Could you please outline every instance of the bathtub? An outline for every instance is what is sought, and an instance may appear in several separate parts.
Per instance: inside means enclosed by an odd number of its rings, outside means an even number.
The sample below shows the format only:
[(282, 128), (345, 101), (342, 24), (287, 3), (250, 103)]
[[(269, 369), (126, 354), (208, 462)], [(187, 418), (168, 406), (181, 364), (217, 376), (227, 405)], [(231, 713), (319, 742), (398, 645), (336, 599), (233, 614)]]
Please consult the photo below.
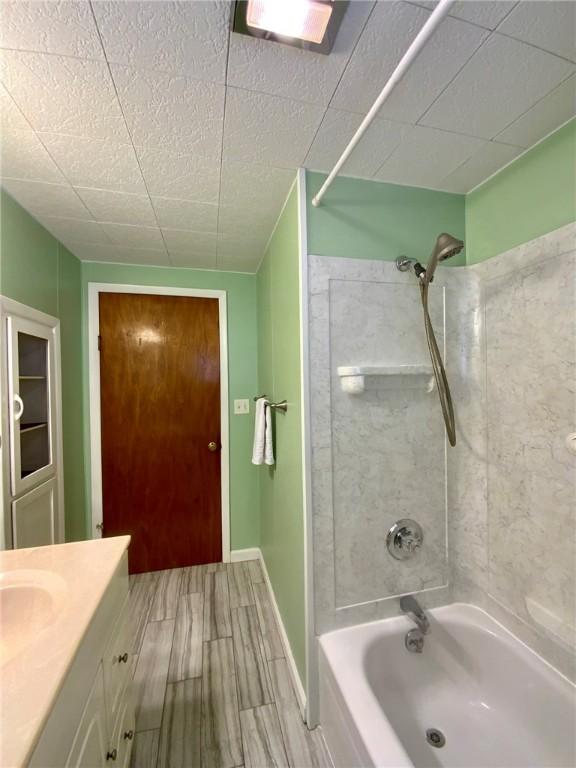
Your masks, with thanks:
[[(404, 646), (404, 635), (415, 625), (405, 616), (336, 631), (320, 637), (320, 722), (336, 768), (375, 766), (394, 768), (575, 768), (576, 688), (481, 609), (465, 604), (454, 604), (429, 611), (431, 634), (426, 636), (423, 654), (409, 653)], [(444, 736), (444, 746), (432, 746), (427, 739), (427, 729), (435, 729), (430, 738), (438, 743)]]

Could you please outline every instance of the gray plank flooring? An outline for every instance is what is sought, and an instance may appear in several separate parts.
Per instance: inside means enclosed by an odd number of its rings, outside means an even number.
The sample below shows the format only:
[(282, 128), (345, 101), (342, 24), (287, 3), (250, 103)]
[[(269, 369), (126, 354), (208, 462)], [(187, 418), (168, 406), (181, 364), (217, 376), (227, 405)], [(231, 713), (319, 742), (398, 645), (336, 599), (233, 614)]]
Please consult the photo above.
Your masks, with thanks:
[(136, 707), (136, 731), (130, 768), (332, 768), (320, 730), (309, 731), (301, 719), (271, 602), (260, 564), (256, 560), (244, 563), (224, 564), (220, 563), (138, 575), (130, 577), (130, 611), (134, 640), (132, 652), (134, 698)]

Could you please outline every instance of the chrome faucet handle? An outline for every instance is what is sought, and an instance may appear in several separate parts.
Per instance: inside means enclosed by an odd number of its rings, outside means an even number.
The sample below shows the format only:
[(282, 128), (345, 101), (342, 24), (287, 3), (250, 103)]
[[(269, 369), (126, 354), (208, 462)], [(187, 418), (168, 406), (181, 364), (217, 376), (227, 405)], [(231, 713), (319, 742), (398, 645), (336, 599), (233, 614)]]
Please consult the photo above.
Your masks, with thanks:
[(423, 531), (420, 525), (415, 521), (411, 519), (400, 519), (391, 527), (387, 535), (387, 547), (389, 552), (395, 559), (402, 560), (408, 559), (414, 557), (420, 551), (423, 541)]

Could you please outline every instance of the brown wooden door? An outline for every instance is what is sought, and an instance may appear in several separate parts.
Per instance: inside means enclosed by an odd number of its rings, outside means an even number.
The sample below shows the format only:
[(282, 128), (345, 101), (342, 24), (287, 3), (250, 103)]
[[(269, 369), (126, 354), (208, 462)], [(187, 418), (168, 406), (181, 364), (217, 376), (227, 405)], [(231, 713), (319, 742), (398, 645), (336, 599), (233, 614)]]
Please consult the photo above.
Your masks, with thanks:
[[(219, 313), (217, 299), (131, 294), (101, 293), (99, 297), (103, 508), (104, 536), (130, 534), (132, 538), (129, 555), (131, 573), (221, 561), (220, 419)], [(216, 443), (216, 451), (209, 450), (210, 442)]]

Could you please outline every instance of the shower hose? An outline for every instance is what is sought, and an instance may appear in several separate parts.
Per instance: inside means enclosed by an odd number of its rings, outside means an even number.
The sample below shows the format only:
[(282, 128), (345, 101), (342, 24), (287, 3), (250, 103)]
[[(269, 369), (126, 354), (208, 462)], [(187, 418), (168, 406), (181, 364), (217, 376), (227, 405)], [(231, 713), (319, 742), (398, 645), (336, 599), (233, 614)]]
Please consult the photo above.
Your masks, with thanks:
[(442, 358), (437, 343), (433, 327), (428, 308), (428, 296), (429, 282), (424, 279), (420, 284), (420, 290), (424, 316), (426, 336), (444, 420), (449, 441), (453, 448), (456, 444), (455, 417), (451, 394)]

